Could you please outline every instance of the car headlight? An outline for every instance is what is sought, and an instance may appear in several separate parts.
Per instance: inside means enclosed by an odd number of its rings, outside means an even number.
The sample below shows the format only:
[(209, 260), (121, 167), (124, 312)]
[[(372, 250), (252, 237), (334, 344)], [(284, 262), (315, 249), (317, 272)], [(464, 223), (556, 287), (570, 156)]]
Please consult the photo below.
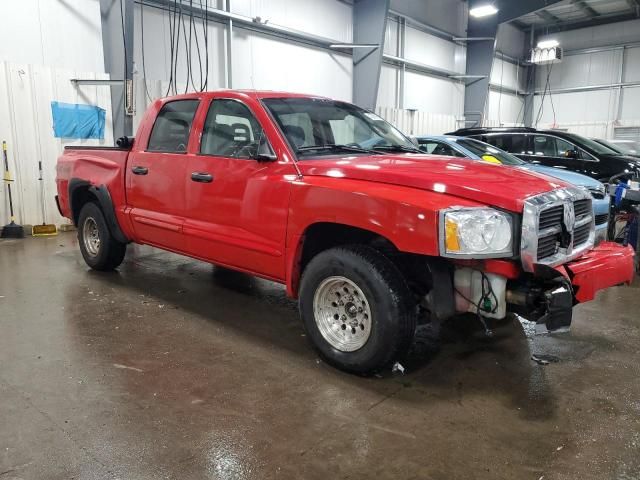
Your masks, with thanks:
[(593, 186), (585, 187), (585, 188), (591, 195), (594, 199), (601, 199), (605, 198), (606, 192), (604, 184), (599, 186)]
[(440, 236), (441, 254), (448, 257), (469, 258), (506, 257), (513, 255), (512, 217), (508, 214), (489, 208), (455, 208), (441, 211), (440, 216)]

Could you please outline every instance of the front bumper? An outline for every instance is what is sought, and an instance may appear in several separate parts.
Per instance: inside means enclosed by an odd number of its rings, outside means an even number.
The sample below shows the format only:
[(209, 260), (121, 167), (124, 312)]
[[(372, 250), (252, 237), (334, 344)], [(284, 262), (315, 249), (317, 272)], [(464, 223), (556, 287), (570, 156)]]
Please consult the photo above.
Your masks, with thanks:
[(624, 283), (628, 284), (632, 282), (634, 277), (634, 249), (630, 246), (624, 246), (611, 242), (602, 242), (596, 247), (582, 256), (556, 269), (572, 282), (576, 304), (594, 300), (596, 292), (617, 285)]
[[(602, 242), (591, 250), (571, 261), (554, 268), (540, 264), (535, 265), (534, 272), (525, 274), (515, 263), (502, 260), (490, 260), (483, 262), (458, 262), (455, 272), (456, 311), (474, 311), (483, 316), (496, 317), (501, 312), (510, 312), (519, 314), (528, 319), (545, 325), (549, 331), (563, 331), (568, 329), (571, 323), (573, 305), (593, 300), (598, 291), (620, 284), (631, 283), (634, 277), (634, 250), (629, 246), (625, 247), (611, 242)], [(479, 281), (465, 280), (465, 274), (471, 269), (483, 272), (485, 278)], [(493, 303), (489, 302), (487, 309), (477, 308), (487, 301), (481, 294), (486, 288), (490, 290)], [(504, 283), (497, 282), (500, 278), (506, 281), (506, 289)]]

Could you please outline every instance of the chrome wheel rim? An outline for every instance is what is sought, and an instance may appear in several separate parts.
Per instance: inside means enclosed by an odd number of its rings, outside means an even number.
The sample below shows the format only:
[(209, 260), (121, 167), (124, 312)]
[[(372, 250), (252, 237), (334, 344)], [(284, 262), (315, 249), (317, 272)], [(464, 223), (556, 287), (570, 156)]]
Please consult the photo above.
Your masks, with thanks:
[(353, 282), (345, 277), (339, 276), (331, 276), (322, 281), (316, 290), (313, 301), (313, 306), (315, 321), (318, 328), (324, 339), (334, 348), (343, 352), (353, 352), (363, 347), (369, 338), (371, 331), (371, 323), (372, 319), (369, 301), (359, 287)]
[(83, 227), (83, 241), (85, 249), (90, 256), (94, 257), (98, 255), (100, 247), (100, 239), (98, 227), (97, 223), (93, 217), (87, 217), (84, 222)]

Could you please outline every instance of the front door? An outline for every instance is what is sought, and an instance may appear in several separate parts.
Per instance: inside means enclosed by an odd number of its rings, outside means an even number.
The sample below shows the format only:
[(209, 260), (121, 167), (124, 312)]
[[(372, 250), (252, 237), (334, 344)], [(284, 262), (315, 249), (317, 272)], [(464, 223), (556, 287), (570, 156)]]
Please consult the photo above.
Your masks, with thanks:
[(243, 102), (233, 99), (213, 99), (209, 107), (202, 132), (200, 146), (196, 154), (190, 157), (187, 170), (185, 234), (190, 255), (218, 264), (235, 268), (275, 279), (285, 279), (285, 240), (290, 187), (295, 171), (291, 163), (275, 161), (256, 160), (259, 143), (268, 141), (259, 122), (249, 108)]
[(132, 207), (130, 215), (137, 238), (144, 243), (175, 251), (181, 252), (185, 251), (183, 228), (185, 204), (185, 186), (184, 179), (187, 167), (187, 148), (194, 116), (200, 100), (189, 99), (171, 101), (163, 105), (156, 118), (146, 149), (141, 149), (131, 152), (127, 165), (127, 202)]

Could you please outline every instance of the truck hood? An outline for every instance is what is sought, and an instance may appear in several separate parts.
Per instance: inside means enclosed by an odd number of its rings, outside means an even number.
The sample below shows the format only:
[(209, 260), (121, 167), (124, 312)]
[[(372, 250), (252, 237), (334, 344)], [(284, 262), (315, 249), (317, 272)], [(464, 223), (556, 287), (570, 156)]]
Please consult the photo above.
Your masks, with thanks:
[(398, 185), (426, 190), (454, 196), (516, 212), (522, 211), (524, 200), (531, 196), (567, 186), (564, 182), (523, 170), (501, 166), (469, 159), (427, 155), (407, 154), (392, 155), (350, 156), (300, 160), (298, 165), (303, 176), (324, 176)]

